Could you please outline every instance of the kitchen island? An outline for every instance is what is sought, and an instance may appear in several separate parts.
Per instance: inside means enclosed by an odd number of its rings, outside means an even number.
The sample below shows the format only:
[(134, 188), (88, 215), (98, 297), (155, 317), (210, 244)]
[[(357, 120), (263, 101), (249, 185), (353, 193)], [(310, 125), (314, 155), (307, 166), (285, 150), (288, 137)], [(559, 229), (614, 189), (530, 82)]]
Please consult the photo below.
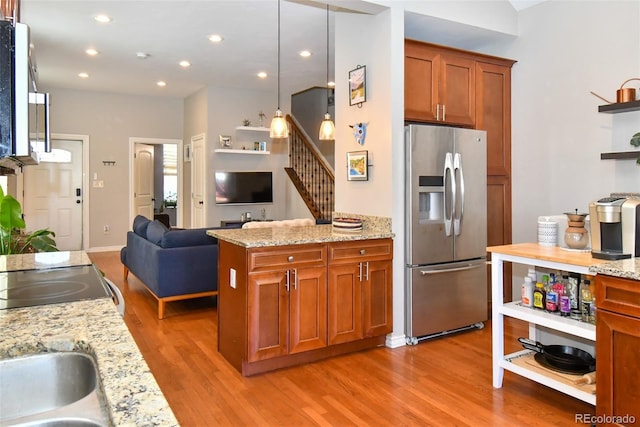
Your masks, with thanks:
[[(109, 413), (113, 425), (122, 426), (154, 425), (161, 426), (178, 426), (175, 417), (113, 302), (109, 297), (90, 300), (0, 310), (0, 358), (11, 358), (38, 353), (62, 351), (76, 351), (89, 354), (96, 360)], [(85, 252), (79, 251), (0, 256), (1, 271), (12, 271), (30, 269), (60, 268), (92, 264)]]
[(219, 239), (218, 350), (233, 367), (246, 376), (346, 353), (384, 345), (386, 335), (392, 331), (392, 269), (393, 245), (389, 222), (367, 224), (360, 231), (335, 231), (331, 225), (300, 226), (246, 229), (211, 230), (207, 233)]

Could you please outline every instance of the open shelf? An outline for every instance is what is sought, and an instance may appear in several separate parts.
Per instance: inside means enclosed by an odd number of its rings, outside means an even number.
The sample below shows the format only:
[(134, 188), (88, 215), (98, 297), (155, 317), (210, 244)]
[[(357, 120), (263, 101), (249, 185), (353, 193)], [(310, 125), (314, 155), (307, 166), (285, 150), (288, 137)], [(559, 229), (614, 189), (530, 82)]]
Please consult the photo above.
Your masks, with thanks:
[(234, 129), (244, 131), (269, 132), (271, 128), (263, 127), (241, 126), (238, 126)]
[(598, 112), (603, 113), (610, 113), (610, 114), (627, 112), (636, 111), (640, 111), (640, 100), (635, 100), (637, 101), (633, 101), (622, 103), (617, 103), (602, 105), (598, 107)]
[(615, 152), (601, 153), (600, 157), (602, 161), (603, 160), (612, 159), (616, 160), (631, 159), (635, 159), (640, 156), (640, 150), (635, 151), (621, 152)]
[(504, 303), (500, 309), (502, 314), (525, 321), (577, 336), (593, 341), (596, 339), (595, 325), (589, 323), (583, 322), (542, 310), (522, 306), (519, 302)]
[(249, 150), (235, 149), (216, 149), (214, 150), (216, 153), (235, 154), (257, 155), (266, 155), (270, 154), (270, 151)]
[(595, 406), (596, 402), (596, 395), (582, 389), (578, 386), (571, 384), (550, 372), (546, 372), (541, 369), (536, 369), (533, 367), (528, 367), (522, 364), (517, 364), (513, 362), (516, 359), (533, 353), (528, 350), (523, 350), (503, 356), (505, 358), (500, 362), (500, 366), (504, 369), (515, 373), (519, 375), (571, 396)]

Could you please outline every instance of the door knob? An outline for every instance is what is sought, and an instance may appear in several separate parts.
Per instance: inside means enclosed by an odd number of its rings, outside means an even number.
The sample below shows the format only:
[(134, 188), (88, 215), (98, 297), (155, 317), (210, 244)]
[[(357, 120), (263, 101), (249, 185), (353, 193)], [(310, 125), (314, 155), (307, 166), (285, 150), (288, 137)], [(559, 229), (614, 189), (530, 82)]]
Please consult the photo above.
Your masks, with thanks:
[(199, 201), (198, 204), (203, 205), (203, 201)]
[(81, 200), (76, 200), (76, 204), (80, 204), (81, 202)]

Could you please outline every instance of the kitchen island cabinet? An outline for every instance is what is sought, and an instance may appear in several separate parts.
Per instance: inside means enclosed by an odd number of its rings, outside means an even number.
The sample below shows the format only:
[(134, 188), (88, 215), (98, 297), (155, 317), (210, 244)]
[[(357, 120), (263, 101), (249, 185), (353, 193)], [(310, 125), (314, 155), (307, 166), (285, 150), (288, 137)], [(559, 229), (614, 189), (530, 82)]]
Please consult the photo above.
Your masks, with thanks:
[(392, 331), (392, 277), (391, 273), (392, 247), (391, 232), (340, 233), (333, 232), (331, 224), (303, 227), (209, 230), (209, 234), (219, 239), (218, 350), (228, 362), (245, 376), (313, 361), (332, 356), (384, 345), (386, 334)]
[(601, 417), (614, 417), (602, 425), (632, 425), (640, 419), (640, 281), (599, 274), (596, 277), (596, 303), (597, 307), (596, 328), (598, 339), (596, 343), (596, 351), (598, 359), (598, 367), (596, 373), (597, 395), (596, 416)]
[(518, 302), (500, 303), (503, 299), (503, 262), (511, 262), (582, 274), (591, 274), (589, 267), (606, 261), (592, 258), (590, 253), (566, 251), (558, 247), (544, 247), (534, 243), (522, 243), (486, 248), (492, 255), (491, 265), (493, 302), (492, 311), (492, 345), (493, 387), (501, 388), (505, 369), (584, 401), (593, 405), (596, 403), (596, 396), (579, 388), (561, 381), (555, 377), (542, 374), (538, 371), (513, 363), (516, 358), (528, 354), (530, 350), (524, 350), (504, 355), (504, 315), (529, 322), (529, 339), (537, 340), (537, 325), (592, 341), (596, 341), (596, 330), (594, 325), (523, 306)]
[(388, 239), (366, 241), (329, 243), (328, 277), (329, 296), (328, 305), (328, 324), (329, 344), (336, 344), (358, 340), (363, 338), (384, 335), (392, 331), (392, 265), (392, 241)]

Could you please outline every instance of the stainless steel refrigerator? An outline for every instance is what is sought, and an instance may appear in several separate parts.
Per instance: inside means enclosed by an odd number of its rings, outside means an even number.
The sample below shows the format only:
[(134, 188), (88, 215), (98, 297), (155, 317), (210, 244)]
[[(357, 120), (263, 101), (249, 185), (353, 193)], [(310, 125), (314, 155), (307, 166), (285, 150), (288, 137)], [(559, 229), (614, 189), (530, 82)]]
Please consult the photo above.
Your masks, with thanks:
[(415, 344), (421, 339), (474, 327), (483, 327), (483, 321), (487, 320), (487, 276), (486, 255), (487, 233), (486, 158), (486, 131), (427, 125), (409, 125), (405, 127), (406, 157), (406, 251), (406, 331), (408, 344)]

